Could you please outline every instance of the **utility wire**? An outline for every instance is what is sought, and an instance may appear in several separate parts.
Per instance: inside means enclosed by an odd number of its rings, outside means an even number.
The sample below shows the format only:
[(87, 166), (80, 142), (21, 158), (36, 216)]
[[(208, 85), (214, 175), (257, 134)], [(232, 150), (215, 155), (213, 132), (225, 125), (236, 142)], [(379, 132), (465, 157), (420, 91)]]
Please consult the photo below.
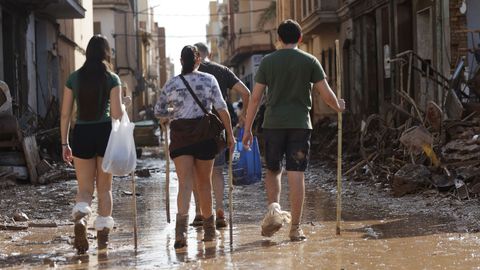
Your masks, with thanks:
[(117, 8), (110, 8), (110, 9), (121, 12), (134, 14), (151, 15), (159, 16), (172, 17), (195, 17), (193, 16), (200, 17), (212, 16), (233, 15), (240, 14), (253, 13), (262, 12), (269, 9), (270, 8), (267, 8), (251, 10), (240, 11), (231, 13), (229, 12), (219, 13), (199, 14), (164, 14), (153, 12), (146, 12), (142, 11), (138, 12), (126, 10), (121, 10)]
[[(196, 35), (167, 35), (163, 36), (151, 34), (148, 34), (149, 37), (164, 38), (181, 38), (202, 37), (216, 37), (225, 36), (221, 34), (216, 34)], [(250, 34), (261, 33), (268, 33), (271, 31), (275, 31), (276, 29), (275, 27), (274, 29), (264, 30), (253, 31), (245, 32), (241, 32), (233, 33), (234, 36), (238, 36)], [(114, 33), (113, 36), (119, 36), (136, 37), (143, 36), (142, 34), (138, 34), (138, 35), (134, 34)]]

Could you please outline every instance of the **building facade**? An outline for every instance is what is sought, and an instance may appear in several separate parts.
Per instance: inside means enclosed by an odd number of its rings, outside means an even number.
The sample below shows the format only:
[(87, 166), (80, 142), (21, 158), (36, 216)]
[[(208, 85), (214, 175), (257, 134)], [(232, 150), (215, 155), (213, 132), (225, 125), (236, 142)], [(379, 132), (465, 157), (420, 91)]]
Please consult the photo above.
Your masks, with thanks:
[[(28, 124), (30, 130), (54, 127), (59, 119), (59, 109), (64, 84), (68, 75), (75, 69), (82, 60), (85, 48), (84, 37), (77, 34), (88, 28), (88, 19), (92, 16), (86, 9), (91, 3), (87, 1), (62, 0), (58, 1), (46, 0), (29, 1), (25, 0), (18, 0), (14, 1), (2, 1), (0, 5), (1, 20), (0, 51), (0, 80), (5, 81), (9, 87), (13, 101), (13, 111), (15, 116)], [(81, 22), (72, 19), (86, 19)]]

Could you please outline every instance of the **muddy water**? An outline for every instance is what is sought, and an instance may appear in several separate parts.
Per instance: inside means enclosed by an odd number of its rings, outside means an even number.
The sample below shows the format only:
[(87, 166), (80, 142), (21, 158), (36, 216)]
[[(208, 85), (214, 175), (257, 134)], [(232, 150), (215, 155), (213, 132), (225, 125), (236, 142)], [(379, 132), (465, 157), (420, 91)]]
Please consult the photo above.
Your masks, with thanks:
[[(429, 215), (391, 215), (380, 205), (350, 205), (346, 202), (343, 211), (342, 231), (340, 236), (335, 236), (335, 198), (320, 189), (316, 181), (324, 173), (319, 169), (308, 175), (303, 228), (308, 238), (306, 242), (294, 243), (288, 241), (288, 228), (283, 228), (271, 239), (261, 237), (259, 225), (265, 210), (265, 196), (263, 183), (234, 188), (234, 219), (233, 244), (229, 237), (229, 230), (220, 230), (218, 240), (210, 243), (202, 243), (202, 231), (192, 227), (188, 230), (188, 247), (176, 251), (173, 247), (176, 204), (175, 197), (177, 186), (172, 163), (170, 200), (172, 223), (166, 223), (164, 182), (165, 171), (162, 161), (157, 158), (148, 158), (141, 161), (140, 166), (152, 169), (153, 175), (147, 178), (137, 178), (138, 234), (138, 251), (134, 252), (133, 239), (133, 214), (130, 178), (115, 179), (114, 200), (114, 216), (116, 223), (108, 253), (97, 254), (94, 230), (89, 230), (91, 248), (87, 255), (77, 257), (71, 247), (72, 235), (72, 224), (66, 223), (55, 228), (31, 228), (22, 232), (0, 231), (0, 267), (41, 269), (55, 266), (62, 269), (86, 269), (90, 268), (111, 269), (153, 269), (292, 269), (296, 268), (307, 269), (480, 269), (479, 234), (465, 233), (456, 228), (456, 221)], [(289, 206), (285, 191), (281, 202), (286, 210)], [(194, 217), (192, 204), (190, 219)], [(283, 185), (286, 192), (288, 187)]]

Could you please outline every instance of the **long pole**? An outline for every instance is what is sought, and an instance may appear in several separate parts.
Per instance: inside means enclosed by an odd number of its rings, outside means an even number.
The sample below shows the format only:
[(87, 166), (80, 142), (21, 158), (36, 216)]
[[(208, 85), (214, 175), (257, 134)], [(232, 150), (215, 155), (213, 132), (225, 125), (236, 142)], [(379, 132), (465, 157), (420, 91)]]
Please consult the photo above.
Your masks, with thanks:
[[(342, 197), (341, 199), (342, 185), (342, 113), (338, 111), (338, 130), (337, 165), (337, 198), (336, 221), (336, 235), (340, 235), (341, 211)], [(340, 51), (339, 40), (335, 40), (336, 52), (336, 72), (337, 82), (336, 86), (337, 90), (337, 98), (340, 99), (341, 97), (341, 86), (342, 88), (341, 82), (342, 78), (341, 77), (341, 61), (340, 57), (341, 57)]]
[(138, 244), (137, 221), (137, 205), (136, 190), (135, 171), (132, 171), (131, 174), (132, 182), (132, 186), (133, 204), (133, 209), (134, 215), (133, 213), (134, 221), (134, 248), (136, 252), (137, 250)]
[(230, 239), (230, 246), (233, 246), (233, 176), (232, 169), (233, 157), (231, 152), (229, 151), (230, 158), (229, 161), (228, 169), (229, 185), (229, 221)]
[(165, 134), (164, 139), (165, 140), (164, 147), (164, 151), (166, 163), (166, 183), (165, 187), (166, 203), (166, 209), (167, 223), (170, 223), (170, 198), (169, 194), (170, 180), (170, 164), (169, 147), (168, 126), (169, 125), (163, 125)]

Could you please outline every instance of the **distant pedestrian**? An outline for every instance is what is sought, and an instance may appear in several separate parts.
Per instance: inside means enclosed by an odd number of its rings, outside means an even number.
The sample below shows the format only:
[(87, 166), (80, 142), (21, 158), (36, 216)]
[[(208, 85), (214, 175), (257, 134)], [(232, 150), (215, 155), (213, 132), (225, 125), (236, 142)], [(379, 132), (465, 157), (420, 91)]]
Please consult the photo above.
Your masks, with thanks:
[[(74, 246), (80, 254), (85, 253), (89, 247), (87, 236), (87, 223), (92, 211), (91, 206), (95, 186), (97, 190), (98, 206), (98, 215), (95, 221), (95, 228), (97, 232), (98, 248), (103, 249), (107, 248), (109, 232), (113, 229), (114, 223), (112, 216), (112, 175), (103, 171), (101, 166), (111, 131), (111, 118), (120, 119), (123, 114), (121, 107), (122, 98), (121, 91), (121, 82), (119, 77), (110, 70), (111, 50), (106, 38), (96, 34), (89, 41), (86, 52), (86, 61), (80, 69), (72, 73), (67, 80), (63, 95), (61, 118), (61, 138), (64, 161), (69, 164), (73, 161), (77, 178), (78, 186), (75, 205), (72, 211), (72, 217), (75, 223), (74, 228), (75, 237)], [(76, 124), (73, 130), (71, 148), (69, 142), (69, 132), (72, 109), (75, 102), (78, 110)]]
[[(223, 97), (227, 103), (227, 106), (233, 107), (228, 100), (228, 89), (232, 89), (239, 93), (243, 102), (243, 109), (239, 117), (239, 123), (242, 127), (245, 120), (246, 112), (250, 96), (250, 91), (234, 73), (227, 67), (212, 61), (210, 61), (209, 56), (210, 55), (209, 48), (203, 43), (196, 43), (194, 46), (198, 49), (201, 59), (201, 63), (198, 69), (199, 71), (208, 73), (214, 76), (217, 80)], [(228, 226), (225, 219), (223, 199), (224, 197), (224, 184), (225, 182), (222, 171), (226, 164), (226, 150), (219, 153), (215, 158), (212, 180), (212, 183), (214, 192), (216, 212), (216, 229)], [(198, 204), (197, 193), (194, 187), (194, 194), (196, 206), (196, 216), (192, 224), (195, 226), (201, 226), (203, 221), (203, 217)], [(235, 112), (233, 109), (229, 112), (231, 117), (236, 116)]]
[(283, 159), (285, 155), (290, 195), (291, 214), (291, 226), (289, 236), (292, 241), (300, 241), (306, 238), (300, 226), (305, 192), (304, 175), (309, 159), (310, 138), (312, 127), (310, 112), (312, 105), (311, 85), (313, 82), (313, 90), (319, 92), (323, 100), (333, 109), (338, 112), (344, 111), (345, 103), (343, 99), (337, 99), (327, 83), (325, 74), (318, 60), (313, 56), (297, 48), (302, 36), (301, 28), (298, 23), (292, 20), (286, 20), (280, 24), (277, 31), (282, 48), (265, 56), (262, 61), (255, 77), (255, 84), (247, 114), (243, 139), (244, 146), (249, 147), (253, 140), (252, 125), (266, 87), (266, 107), (263, 125), (263, 131), (265, 143), (265, 155), (267, 171), (265, 182), (269, 206), (267, 214), (262, 223), (262, 235), (270, 237), (282, 227), (284, 220), (288, 221), (289, 216), (286, 212), (281, 210), (280, 204), (281, 179)]
[[(175, 239), (174, 248), (181, 248), (187, 245), (186, 236), (188, 225), (188, 214), (193, 184), (198, 191), (200, 207), (205, 219), (203, 223), (204, 241), (212, 241), (216, 238), (215, 221), (212, 206), (211, 181), (212, 171), (215, 156), (218, 152), (217, 146), (214, 140), (194, 141), (188, 139), (194, 137), (182, 131), (186, 129), (185, 124), (191, 123), (190, 119), (198, 119), (204, 115), (203, 111), (193, 98), (180, 76), (175, 76), (166, 83), (155, 108), (155, 113), (160, 119), (161, 125), (170, 122), (171, 131), (170, 156), (174, 162), (179, 184), (177, 200), (178, 212), (176, 216)], [(214, 105), (225, 127), (230, 150), (234, 148), (235, 142), (226, 103), (222, 97), (218, 83), (214, 76), (197, 70), (201, 60), (197, 50), (194, 46), (185, 46), (181, 51), (182, 74), (196, 95), (207, 110), (211, 111)]]

